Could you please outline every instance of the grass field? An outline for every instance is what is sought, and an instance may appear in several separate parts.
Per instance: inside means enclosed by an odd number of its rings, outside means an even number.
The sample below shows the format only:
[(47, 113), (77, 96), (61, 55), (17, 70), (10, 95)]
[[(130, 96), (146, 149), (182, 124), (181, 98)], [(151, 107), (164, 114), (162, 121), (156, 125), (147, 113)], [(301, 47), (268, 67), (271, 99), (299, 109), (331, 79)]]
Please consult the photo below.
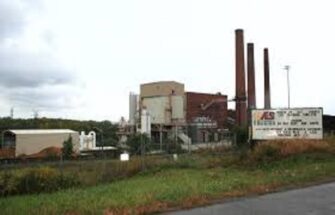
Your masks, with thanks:
[(242, 156), (237, 159), (231, 155), (223, 156), (215, 156), (203, 154), (181, 157), (179, 161), (173, 165), (169, 164), (163, 168), (153, 168), (129, 178), (89, 187), (79, 187), (52, 193), (5, 197), (0, 199), (0, 214), (144, 214), (158, 212), (169, 208), (178, 207), (184, 208), (197, 206), (209, 203), (213, 200), (242, 196), (249, 194), (257, 194), (269, 192), (284, 187), (293, 187), (303, 185), (307, 183), (322, 181), (328, 179), (335, 179), (335, 155), (329, 148), (311, 146), (307, 148), (289, 146), (290, 150), (282, 150), (286, 146), (281, 146), (280, 151), (267, 147), (263, 149), (255, 150), (253, 154)]
[(175, 169), (167, 169), (167, 170), (138, 175), (132, 178), (116, 182), (106, 185), (101, 185), (94, 187), (72, 189), (49, 194), (45, 194), (9, 197), (0, 199), (1, 214), (114, 214), (136, 214), (154, 212), (177, 206), (188, 207), (206, 203), (213, 199), (238, 196), (244, 195), (250, 193), (263, 193), (285, 185), (297, 185), (331, 177), (335, 177), (335, 157), (330, 155), (326, 157), (323, 155), (314, 154), (312, 155), (303, 155), (292, 157), (256, 168), (229, 167), (225, 168), (218, 167), (209, 169), (197, 169), (193, 168)]

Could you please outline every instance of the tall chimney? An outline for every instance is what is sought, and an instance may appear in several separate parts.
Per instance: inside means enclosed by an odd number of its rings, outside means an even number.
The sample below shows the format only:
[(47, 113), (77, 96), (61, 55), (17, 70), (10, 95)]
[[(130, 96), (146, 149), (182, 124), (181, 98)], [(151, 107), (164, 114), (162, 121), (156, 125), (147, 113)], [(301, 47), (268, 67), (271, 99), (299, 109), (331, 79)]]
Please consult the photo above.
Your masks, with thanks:
[(256, 92), (255, 85), (255, 72), (254, 53), (254, 44), (252, 43), (248, 43), (247, 46), (247, 68), (248, 78), (247, 76), (248, 84), (248, 109), (255, 109), (256, 107), (256, 99), (255, 90)]
[(242, 29), (238, 29), (236, 30), (235, 31), (235, 40), (236, 62), (236, 98), (235, 96), (236, 102), (236, 122), (237, 126), (243, 126), (247, 124), (247, 114), (246, 101), (245, 80), (245, 72), (244, 51), (244, 44), (243, 31)]
[(269, 55), (268, 50), (266, 47), (264, 50), (264, 107), (265, 109), (269, 109), (271, 108), (271, 104), (270, 87), (270, 79), (269, 62)]

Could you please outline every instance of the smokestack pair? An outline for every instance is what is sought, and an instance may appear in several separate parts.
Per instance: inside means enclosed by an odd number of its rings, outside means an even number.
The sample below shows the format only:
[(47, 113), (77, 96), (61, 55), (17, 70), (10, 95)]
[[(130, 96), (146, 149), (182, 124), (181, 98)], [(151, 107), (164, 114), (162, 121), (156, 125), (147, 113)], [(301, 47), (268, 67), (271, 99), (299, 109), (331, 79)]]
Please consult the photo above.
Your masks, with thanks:
[[(236, 52), (236, 108), (236, 123), (239, 127), (247, 124), (247, 106), (246, 102), (248, 102), (248, 108), (252, 109), (256, 108), (255, 77), (254, 51), (254, 43), (247, 43), (247, 68), (248, 82), (247, 86), (248, 94), (248, 98), (246, 98), (245, 83), (244, 46), (243, 30), (238, 28), (235, 32), (236, 38), (235, 44)], [(264, 79), (265, 91), (264, 101), (265, 109), (271, 109), (270, 92), (270, 86), (269, 63), (269, 57), (268, 50), (266, 47), (264, 50)]]

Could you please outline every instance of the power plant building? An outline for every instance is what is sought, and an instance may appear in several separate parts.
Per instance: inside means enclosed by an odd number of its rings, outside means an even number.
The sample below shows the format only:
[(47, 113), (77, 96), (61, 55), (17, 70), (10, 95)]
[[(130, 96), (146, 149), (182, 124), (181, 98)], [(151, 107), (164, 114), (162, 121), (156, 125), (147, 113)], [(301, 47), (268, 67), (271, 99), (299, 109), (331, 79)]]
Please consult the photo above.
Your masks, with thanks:
[[(184, 84), (173, 81), (165, 81), (142, 84), (140, 87), (140, 95), (130, 94), (130, 113), (129, 121), (130, 125), (134, 127), (137, 132), (140, 128), (142, 111), (150, 115), (151, 137), (156, 141), (162, 142), (162, 139), (172, 137), (181, 139), (185, 142), (193, 141), (191, 142), (208, 142), (215, 141), (220, 139), (220, 134), (225, 131), (232, 125), (243, 127), (250, 125), (251, 115), (251, 110), (257, 109), (256, 98), (256, 86), (255, 77), (256, 71), (255, 66), (254, 43), (247, 43), (247, 62), (245, 62), (245, 50), (244, 33), (243, 29), (235, 29), (235, 97), (229, 101), (235, 101), (235, 110), (228, 111), (228, 96), (220, 93), (215, 94), (198, 92), (186, 92)], [(268, 49), (264, 48), (264, 100), (265, 108), (269, 109), (271, 106), (269, 58)]]
[[(151, 123), (151, 136), (154, 142), (161, 142), (163, 139), (176, 138), (184, 142), (207, 142), (212, 140), (215, 135), (213, 134), (226, 129), (226, 121), (228, 113), (227, 104), (227, 96), (219, 93), (215, 94), (192, 92), (185, 92), (185, 86), (181, 83), (173, 81), (162, 81), (160, 82), (147, 83), (141, 85), (139, 99), (138, 103), (135, 102), (137, 95), (132, 93), (130, 96), (130, 117), (129, 122), (135, 122), (137, 130), (142, 130), (138, 127), (145, 116), (139, 116), (145, 114), (149, 114)], [(136, 114), (134, 110), (138, 110)]]

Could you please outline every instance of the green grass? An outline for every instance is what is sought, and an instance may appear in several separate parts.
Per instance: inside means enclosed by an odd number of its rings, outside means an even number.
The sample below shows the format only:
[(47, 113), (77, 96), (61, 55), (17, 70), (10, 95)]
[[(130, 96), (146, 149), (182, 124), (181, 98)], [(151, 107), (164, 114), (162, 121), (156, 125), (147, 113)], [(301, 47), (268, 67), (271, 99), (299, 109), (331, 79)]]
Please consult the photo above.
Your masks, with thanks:
[(263, 163), (256, 165), (218, 165), (222, 162), (226, 162), (225, 158), (211, 158), (211, 162), (219, 163), (212, 167), (205, 163), (195, 163), (191, 161), (178, 163), (173, 167), (158, 169), (139, 174), (131, 178), (93, 187), (71, 189), (48, 194), (31, 195), (0, 198), (0, 214), (100, 214), (110, 212), (114, 214), (133, 214), (158, 211), (168, 207), (183, 206), (192, 206), (205, 203), (213, 199), (244, 195), (250, 193), (262, 193), (275, 188), (291, 185), (298, 185), (316, 181), (335, 176), (335, 156), (331, 154), (314, 154), (297, 155), (269, 163)]

